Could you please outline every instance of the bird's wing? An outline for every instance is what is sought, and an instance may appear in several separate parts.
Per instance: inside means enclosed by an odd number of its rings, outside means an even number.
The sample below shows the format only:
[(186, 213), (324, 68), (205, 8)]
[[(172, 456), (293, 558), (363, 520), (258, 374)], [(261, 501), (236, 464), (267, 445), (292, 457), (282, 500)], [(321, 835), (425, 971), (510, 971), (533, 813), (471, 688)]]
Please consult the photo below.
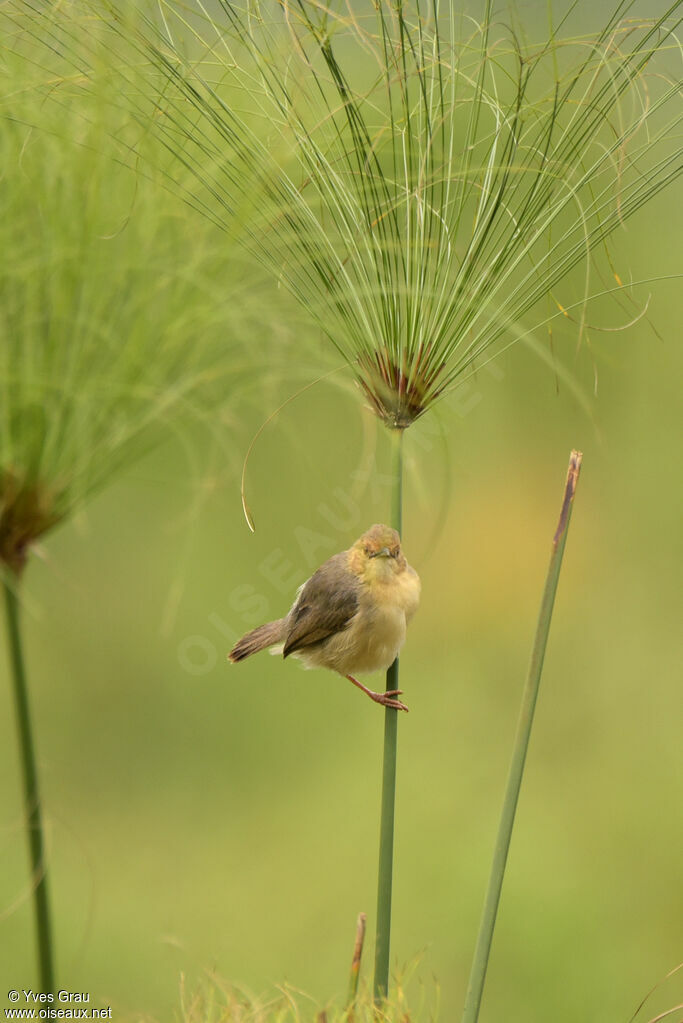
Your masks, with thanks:
[(283, 651), (285, 657), (299, 649), (310, 646), (346, 628), (358, 609), (360, 585), (358, 579), (347, 567), (347, 552), (343, 552), (329, 559), (304, 585), (286, 620), (286, 635)]

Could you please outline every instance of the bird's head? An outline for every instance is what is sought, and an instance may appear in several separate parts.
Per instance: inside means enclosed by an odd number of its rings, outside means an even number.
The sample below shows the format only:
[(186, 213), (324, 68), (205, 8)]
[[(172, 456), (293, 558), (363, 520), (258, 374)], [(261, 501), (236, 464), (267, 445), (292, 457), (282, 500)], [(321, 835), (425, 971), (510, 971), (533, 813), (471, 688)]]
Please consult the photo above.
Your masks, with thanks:
[(353, 560), (356, 570), (367, 578), (374, 579), (388, 579), (405, 568), (406, 562), (401, 550), (399, 533), (390, 527), (382, 524), (376, 524), (369, 528), (357, 541), (352, 549), (354, 556)]

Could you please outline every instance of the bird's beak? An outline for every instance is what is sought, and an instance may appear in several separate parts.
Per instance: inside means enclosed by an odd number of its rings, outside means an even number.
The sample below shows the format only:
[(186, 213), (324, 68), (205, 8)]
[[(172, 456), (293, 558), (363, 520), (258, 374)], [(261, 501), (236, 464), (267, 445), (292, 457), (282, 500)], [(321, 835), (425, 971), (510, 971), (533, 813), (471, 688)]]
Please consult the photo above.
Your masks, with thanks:
[(391, 557), (391, 553), (387, 547), (385, 547), (375, 552), (370, 554), (370, 557), (373, 558), (380, 556), (381, 557)]

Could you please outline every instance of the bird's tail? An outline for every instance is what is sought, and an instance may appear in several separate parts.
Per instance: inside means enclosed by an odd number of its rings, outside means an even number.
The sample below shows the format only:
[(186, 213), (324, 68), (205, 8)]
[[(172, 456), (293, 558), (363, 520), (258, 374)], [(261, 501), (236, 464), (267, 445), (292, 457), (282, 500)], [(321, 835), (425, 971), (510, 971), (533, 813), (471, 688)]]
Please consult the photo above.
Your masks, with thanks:
[(282, 641), (283, 637), (283, 628), (285, 619), (280, 619), (260, 626), (244, 635), (236, 644), (228, 655), (228, 659), (234, 663), (238, 662), (270, 646)]

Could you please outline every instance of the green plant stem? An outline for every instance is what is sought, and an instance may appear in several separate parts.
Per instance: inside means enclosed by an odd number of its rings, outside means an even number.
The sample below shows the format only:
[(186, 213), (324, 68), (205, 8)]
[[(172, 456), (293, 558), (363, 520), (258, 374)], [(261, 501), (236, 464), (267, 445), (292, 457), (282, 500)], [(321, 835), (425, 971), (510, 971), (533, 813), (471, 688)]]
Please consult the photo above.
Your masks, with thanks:
[(475, 1023), (478, 1019), (490, 951), (518, 798), (523, 774), (559, 576), (574, 496), (581, 464), (581, 452), (573, 451), (571, 455), (560, 518), (554, 538), (527, 679), (525, 686), (493, 858), (487, 893), (479, 930), (462, 1019), (462, 1023)]
[[(398, 713), (397, 709), (386, 707), (385, 712), (384, 748), (378, 881), (375, 957), (374, 997), (377, 1004), (386, 998), (388, 991), (392, 896), (394, 827)], [(391, 432), (394, 446), (393, 457), (393, 489), (391, 524), (400, 534), (402, 527), (403, 449), (403, 429), (396, 429)], [(386, 690), (397, 690), (399, 686), (399, 658), (395, 659), (386, 674)]]
[(9, 574), (3, 580), (5, 595), (7, 632), (12, 676), (14, 685), (16, 716), (24, 790), (24, 806), (34, 888), (33, 892), (39, 969), (40, 989), (42, 993), (53, 993), (55, 989), (54, 980), (53, 955), (41, 812), (26, 676), (22, 647), (18, 593), (18, 575)]

